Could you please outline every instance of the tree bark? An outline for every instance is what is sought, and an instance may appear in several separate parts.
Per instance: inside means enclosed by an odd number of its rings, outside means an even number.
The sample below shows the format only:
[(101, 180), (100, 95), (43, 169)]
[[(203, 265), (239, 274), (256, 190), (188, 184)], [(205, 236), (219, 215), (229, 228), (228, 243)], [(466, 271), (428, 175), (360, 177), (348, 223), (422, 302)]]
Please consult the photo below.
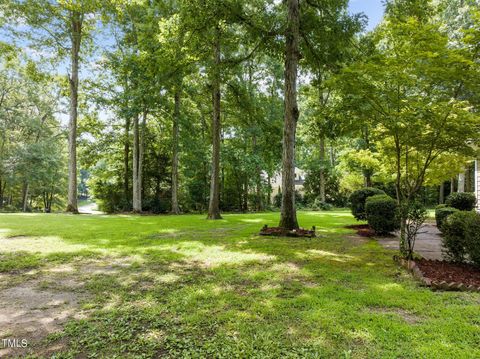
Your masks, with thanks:
[(3, 208), (4, 199), (5, 187), (4, 183), (1, 177), (0, 178), (0, 209)]
[(296, 87), (299, 52), (299, 0), (287, 0), (288, 14), (288, 23), (286, 33), (285, 74), (284, 108), (285, 106), (283, 140), (282, 167), (282, 195), (281, 216), (279, 226), (288, 229), (293, 229), (298, 228), (295, 203), (295, 188), (294, 184), (295, 176), (295, 145), (296, 127), (299, 114), (297, 102), (297, 89)]
[(455, 178), (451, 178), (450, 185), (450, 193), (454, 193), (455, 191)]
[(444, 183), (443, 181), (440, 185), (439, 192), (439, 204), (443, 204), (444, 202)]
[(212, 167), (210, 193), (208, 216), (207, 218), (212, 220), (221, 219), (220, 210), (220, 134), (221, 130), (220, 109), (221, 102), (220, 83), (220, 29), (217, 27), (214, 48), (214, 73), (212, 87), (213, 115), (212, 118)]
[(172, 171), (171, 206), (171, 212), (174, 214), (179, 214), (180, 210), (178, 202), (179, 172), (178, 174), (179, 160), (179, 127), (180, 117), (181, 95), (181, 82), (180, 80), (175, 89), (174, 100), (175, 104), (174, 106), (173, 127), (172, 131), (173, 141)]
[(141, 198), (141, 191), (140, 174), (141, 170), (140, 163), (140, 152), (141, 154), (140, 145), (140, 141), (139, 116), (138, 114), (134, 116), (133, 137), (134, 137), (133, 144), (133, 179), (132, 183), (133, 191), (133, 199), (132, 204), (133, 208), (133, 212), (139, 213), (142, 209)]
[[(262, 172), (260, 167), (257, 162), (255, 167), (255, 171), (256, 183), (255, 185), (256, 189), (255, 208), (258, 212), (262, 211), (264, 206), (263, 206), (262, 183)], [(253, 149), (253, 153), (257, 155), (259, 154), (257, 143), (257, 138), (256, 134), (254, 134), (252, 140)]]
[(326, 200), (326, 189), (325, 162), (326, 164), (325, 155), (326, 150), (325, 147), (325, 137), (322, 135), (320, 138), (320, 162), (319, 183), (319, 188), (320, 186), (319, 192), (320, 200), (323, 202), (327, 201)]
[(28, 182), (24, 182), (22, 194), (22, 210), (23, 212), (27, 212), (28, 206), (28, 200), (29, 186)]
[(128, 210), (129, 206), (129, 200), (130, 196), (129, 191), (129, 180), (130, 176), (129, 169), (130, 144), (130, 125), (131, 119), (127, 116), (125, 123), (125, 128), (124, 151), (124, 188), (125, 206), (124, 210)]
[(83, 17), (80, 13), (73, 11), (71, 15), (71, 75), (69, 76), (70, 96), (70, 111), (69, 124), (68, 147), (69, 156), (68, 167), (68, 195), (67, 212), (78, 214), (77, 193), (77, 155), (76, 151), (77, 131), (78, 107), (78, 85), (79, 81), (78, 77), (79, 69), (79, 54), (81, 42)]

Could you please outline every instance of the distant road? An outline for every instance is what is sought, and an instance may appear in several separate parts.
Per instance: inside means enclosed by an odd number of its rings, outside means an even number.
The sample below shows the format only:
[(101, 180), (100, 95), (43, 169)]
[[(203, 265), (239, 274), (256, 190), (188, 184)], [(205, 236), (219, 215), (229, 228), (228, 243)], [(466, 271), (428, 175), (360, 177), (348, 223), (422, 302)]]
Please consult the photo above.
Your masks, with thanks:
[(104, 214), (104, 212), (99, 211), (98, 208), (97, 204), (95, 202), (91, 202), (79, 207), (79, 212), (82, 214)]

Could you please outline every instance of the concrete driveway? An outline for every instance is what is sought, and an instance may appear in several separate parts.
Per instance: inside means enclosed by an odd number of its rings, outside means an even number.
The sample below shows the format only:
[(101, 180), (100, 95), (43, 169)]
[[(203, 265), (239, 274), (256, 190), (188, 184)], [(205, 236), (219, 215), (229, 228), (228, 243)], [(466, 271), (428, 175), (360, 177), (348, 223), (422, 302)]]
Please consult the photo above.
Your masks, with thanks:
[[(427, 259), (438, 260), (442, 260), (442, 249), (441, 234), (435, 224), (428, 222), (430, 223), (425, 223), (417, 237), (415, 244), (415, 252), (423, 257)], [(395, 237), (377, 238), (378, 242), (384, 247), (389, 249), (399, 250), (399, 233), (396, 233)]]

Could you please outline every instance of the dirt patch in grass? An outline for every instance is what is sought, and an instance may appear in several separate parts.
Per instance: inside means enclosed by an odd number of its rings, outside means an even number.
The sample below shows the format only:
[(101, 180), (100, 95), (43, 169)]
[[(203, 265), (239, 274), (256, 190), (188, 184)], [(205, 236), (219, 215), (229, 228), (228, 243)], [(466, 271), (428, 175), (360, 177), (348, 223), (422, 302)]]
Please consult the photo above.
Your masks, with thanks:
[(415, 261), (420, 270), (425, 277), (433, 281), (438, 282), (444, 281), (448, 283), (454, 282), (457, 283), (461, 283), (467, 286), (471, 285), (480, 289), (480, 269), (477, 268), (470, 264), (457, 263), (453, 263), (442, 261), (420, 259)]
[(54, 344), (44, 341), (48, 336), (60, 331), (68, 320), (85, 318), (88, 312), (80, 310), (81, 303), (90, 296), (84, 288), (90, 276), (101, 275), (113, 275), (123, 268), (131, 265), (130, 260), (123, 258), (108, 258), (101, 260), (90, 260), (50, 266), (38, 271), (23, 272), (20, 278), (18, 272), (2, 273), (0, 278), (3, 283), (0, 293), (0, 338), (19, 339), (25, 339), (29, 342), (27, 348), (4, 348), (0, 341), (0, 357), (9, 356), (24, 356), (31, 352), (44, 355), (61, 350), (65, 343), (61, 340), (56, 340)]
[[(16, 349), (0, 347), (0, 357), (4, 355), (24, 355), (26, 350), (37, 345), (50, 334), (61, 330), (64, 323), (71, 318), (81, 318), (81, 314), (78, 310), (80, 300), (85, 299), (85, 294), (76, 290), (81, 285), (71, 278), (64, 281), (56, 281), (52, 278), (43, 276), (39, 279), (31, 279), (13, 287), (3, 289), (0, 293), (0, 338), (8, 338), (25, 339), (29, 342), (27, 348)], [(46, 286), (52, 280), (56, 287)]]

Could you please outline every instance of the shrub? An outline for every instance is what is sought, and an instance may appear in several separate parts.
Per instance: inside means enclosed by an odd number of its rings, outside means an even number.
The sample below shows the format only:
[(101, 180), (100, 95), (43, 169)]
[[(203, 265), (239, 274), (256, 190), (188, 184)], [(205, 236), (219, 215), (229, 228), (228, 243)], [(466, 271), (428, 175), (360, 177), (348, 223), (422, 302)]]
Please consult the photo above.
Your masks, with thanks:
[(437, 226), (439, 230), (443, 232), (442, 227), (442, 225), (446, 218), (450, 215), (459, 211), (458, 209), (451, 207), (447, 207), (444, 205), (440, 205), (436, 207), (435, 212), (435, 217)]
[(480, 215), (475, 212), (466, 212), (469, 213), (474, 213), (469, 216), (465, 230), (465, 239), (464, 237), (465, 245), (465, 250), (469, 258), (476, 266), (480, 267)]
[(356, 191), (351, 194), (350, 199), (351, 210), (354, 217), (358, 220), (365, 220), (367, 219), (365, 211), (365, 205), (367, 198), (376, 195), (386, 195), (384, 191), (376, 188), (367, 187)]
[(329, 203), (322, 201), (318, 198), (316, 198), (312, 206), (312, 210), (317, 211), (321, 211), (319, 210), (325, 211), (329, 211), (333, 209), (333, 205)]
[[(457, 211), (446, 218), (442, 225), (443, 233), (442, 242), (444, 255), (449, 259), (458, 262), (465, 261), (467, 254), (473, 253), (475, 257), (471, 260), (475, 260), (480, 264), (480, 259), (477, 255), (480, 247), (480, 234), (474, 232), (480, 230), (480, 216), (476, 213), (472, 211)], [(478, 243), (475, 244), (475, 239)]]
[(395, 200), (389, 196), (384, 194), (380, 194), (369, 197), (366, 199), (365, 210), (368, 222), (371, 228), (378, 234), (384, 234), (389, 233), (398, 228), (397, 204)]
[(462, 211), (470, 211), (474, 209), (476, 203), (476, 199), (474, 193), (464, 192), (459, 192), (457, 193), (453, 193), (448, 196), (446, 200), (446, 204), (448, 207), (452, 207)]

